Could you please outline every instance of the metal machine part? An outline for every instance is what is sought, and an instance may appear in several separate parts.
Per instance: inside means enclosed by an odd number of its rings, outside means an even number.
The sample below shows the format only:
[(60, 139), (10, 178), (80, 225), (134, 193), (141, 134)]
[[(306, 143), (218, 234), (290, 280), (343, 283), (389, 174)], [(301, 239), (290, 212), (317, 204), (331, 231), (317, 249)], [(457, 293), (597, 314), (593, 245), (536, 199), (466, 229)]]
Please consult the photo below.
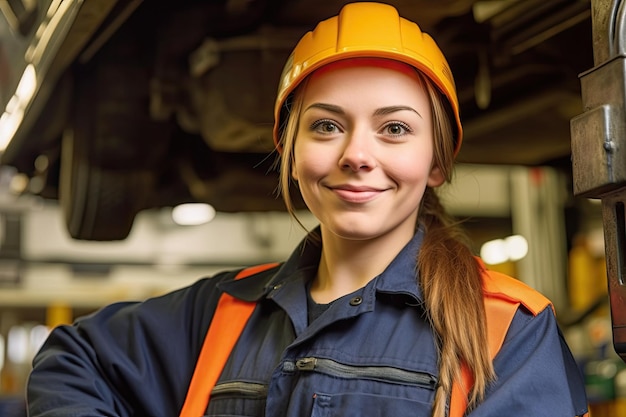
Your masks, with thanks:
[(571, 120), (572, 162), (575, 195), (602, 200), (602, 207), (608, 282), (614, 347), (622, 359), (626, 362), (626, 0), (592, 0), (592, 14), (594, 67), (580, 75), (584, 113)]

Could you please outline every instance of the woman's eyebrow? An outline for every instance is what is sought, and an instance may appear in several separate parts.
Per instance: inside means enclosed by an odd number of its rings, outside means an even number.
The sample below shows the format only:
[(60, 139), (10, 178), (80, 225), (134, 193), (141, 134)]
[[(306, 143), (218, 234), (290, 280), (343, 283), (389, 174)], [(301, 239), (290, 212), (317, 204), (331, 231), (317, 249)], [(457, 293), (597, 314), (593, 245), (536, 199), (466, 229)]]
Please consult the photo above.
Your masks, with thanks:
[[(410, 111), (416, 113), (420, 118), (422, 117), (420, 113), (412, 107), (403, 105), (396, 105), (392, 106), (387, 106), (376, 109), (372, 115), (377, 116), (385, 115), (400, 111)], [(325, 110), (337, 114), (342, 115), (346, 114), (343, 108), (339, 106), (327, 103), (313, 103), (306, 108), (304, 111), (305, 112), (313, 108)]]
[(422, 118), (421, 114), (416, 110), (413, 108), (409, 106), (399, 105), (395, 106), (388, 106), (376, 109), (374, 112), (373, 116), (378, 116), (385, 115), (400, 111), (410, 111), (415, 113), (421, 118)]
[(325, 103), (314, 103), (310, 105), (303, 111), (305, 112), (311, 109), (315, 108), (324, 110), (337, 114), (341, 115), (345, 115), (345, 111), (339, 106), (331, 104)]

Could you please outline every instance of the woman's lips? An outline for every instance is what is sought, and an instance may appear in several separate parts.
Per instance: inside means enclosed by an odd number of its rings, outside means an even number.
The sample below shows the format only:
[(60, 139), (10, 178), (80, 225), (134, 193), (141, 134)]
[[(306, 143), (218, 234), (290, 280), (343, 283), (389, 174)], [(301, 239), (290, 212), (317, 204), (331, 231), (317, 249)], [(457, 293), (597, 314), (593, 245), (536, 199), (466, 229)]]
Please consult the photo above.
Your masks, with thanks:
[(356, 203), (363, 203), (368, 202), (374, 199), (380, 195), (384, 190), (370, 187), (341, 186), (330, 187), (330, 189), (341, 199), (347, 202)]

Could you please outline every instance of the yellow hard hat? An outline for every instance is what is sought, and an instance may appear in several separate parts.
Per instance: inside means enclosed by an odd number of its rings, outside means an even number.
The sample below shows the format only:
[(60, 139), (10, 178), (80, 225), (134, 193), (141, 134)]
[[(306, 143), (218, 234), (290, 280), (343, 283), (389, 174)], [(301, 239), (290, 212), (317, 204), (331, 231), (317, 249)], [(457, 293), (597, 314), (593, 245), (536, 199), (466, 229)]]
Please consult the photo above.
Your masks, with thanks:
[(462, 138), (462, 126), (460, 121), (458, 100), (454, 81), (448, 64), (443, 54), (433, 39), (427, 34), (422, 32), (418, 25), (399, 16), (397, 10), (392, 6), (385, 4), (368, 2), (346, 4), (338, 15), (320, 22), (313, 31), (306, 33), (300, 40), (288, 59), (281, 76), (274, 112), (274, 141), (278, 145), (282, 121), (281, 113), (287, 97), (307, 76), (320, 67), (339, 60), (358, 57), (387, 58), (408, 64), (416, 68), (428, 77), (441, 91), (448, 100), (454, 113), (456, 121), (455, 154), (459, 150)]

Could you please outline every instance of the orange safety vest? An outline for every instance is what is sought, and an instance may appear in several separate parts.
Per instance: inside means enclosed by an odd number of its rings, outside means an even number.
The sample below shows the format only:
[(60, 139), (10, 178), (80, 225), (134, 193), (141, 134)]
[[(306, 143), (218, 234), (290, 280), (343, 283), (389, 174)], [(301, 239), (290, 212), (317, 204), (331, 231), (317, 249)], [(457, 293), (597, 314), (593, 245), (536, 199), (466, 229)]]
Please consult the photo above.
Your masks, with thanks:
[[(204, 341), (180, 416), (181, 417), (198, 417), (204, 415), (208, 405), (210, 394), (220, 375), (232, 350), (254, 309), (256, 303), (241, 300), (224, 293), (219, 300), (215, 314)], [(495, 357), (502, 345), (511, 322), (519, 306), (523, 305), (535, 316), (551, 304), (547, 298), (519, 281), (503, 274), (485, 269), (483, 264), (483, 277), (489, 348), (491, 359)], [(468, 367), (462, 364), (460, 379), (454, 382), (451, 394), (449, 417), (463, 417), (468, 404), (468, 394), (473, 384), (473, 377)], [(254, 266), (243, 270), (234, 279), (239, 279), (247, 277), (278, 265), (277, 263)]]

